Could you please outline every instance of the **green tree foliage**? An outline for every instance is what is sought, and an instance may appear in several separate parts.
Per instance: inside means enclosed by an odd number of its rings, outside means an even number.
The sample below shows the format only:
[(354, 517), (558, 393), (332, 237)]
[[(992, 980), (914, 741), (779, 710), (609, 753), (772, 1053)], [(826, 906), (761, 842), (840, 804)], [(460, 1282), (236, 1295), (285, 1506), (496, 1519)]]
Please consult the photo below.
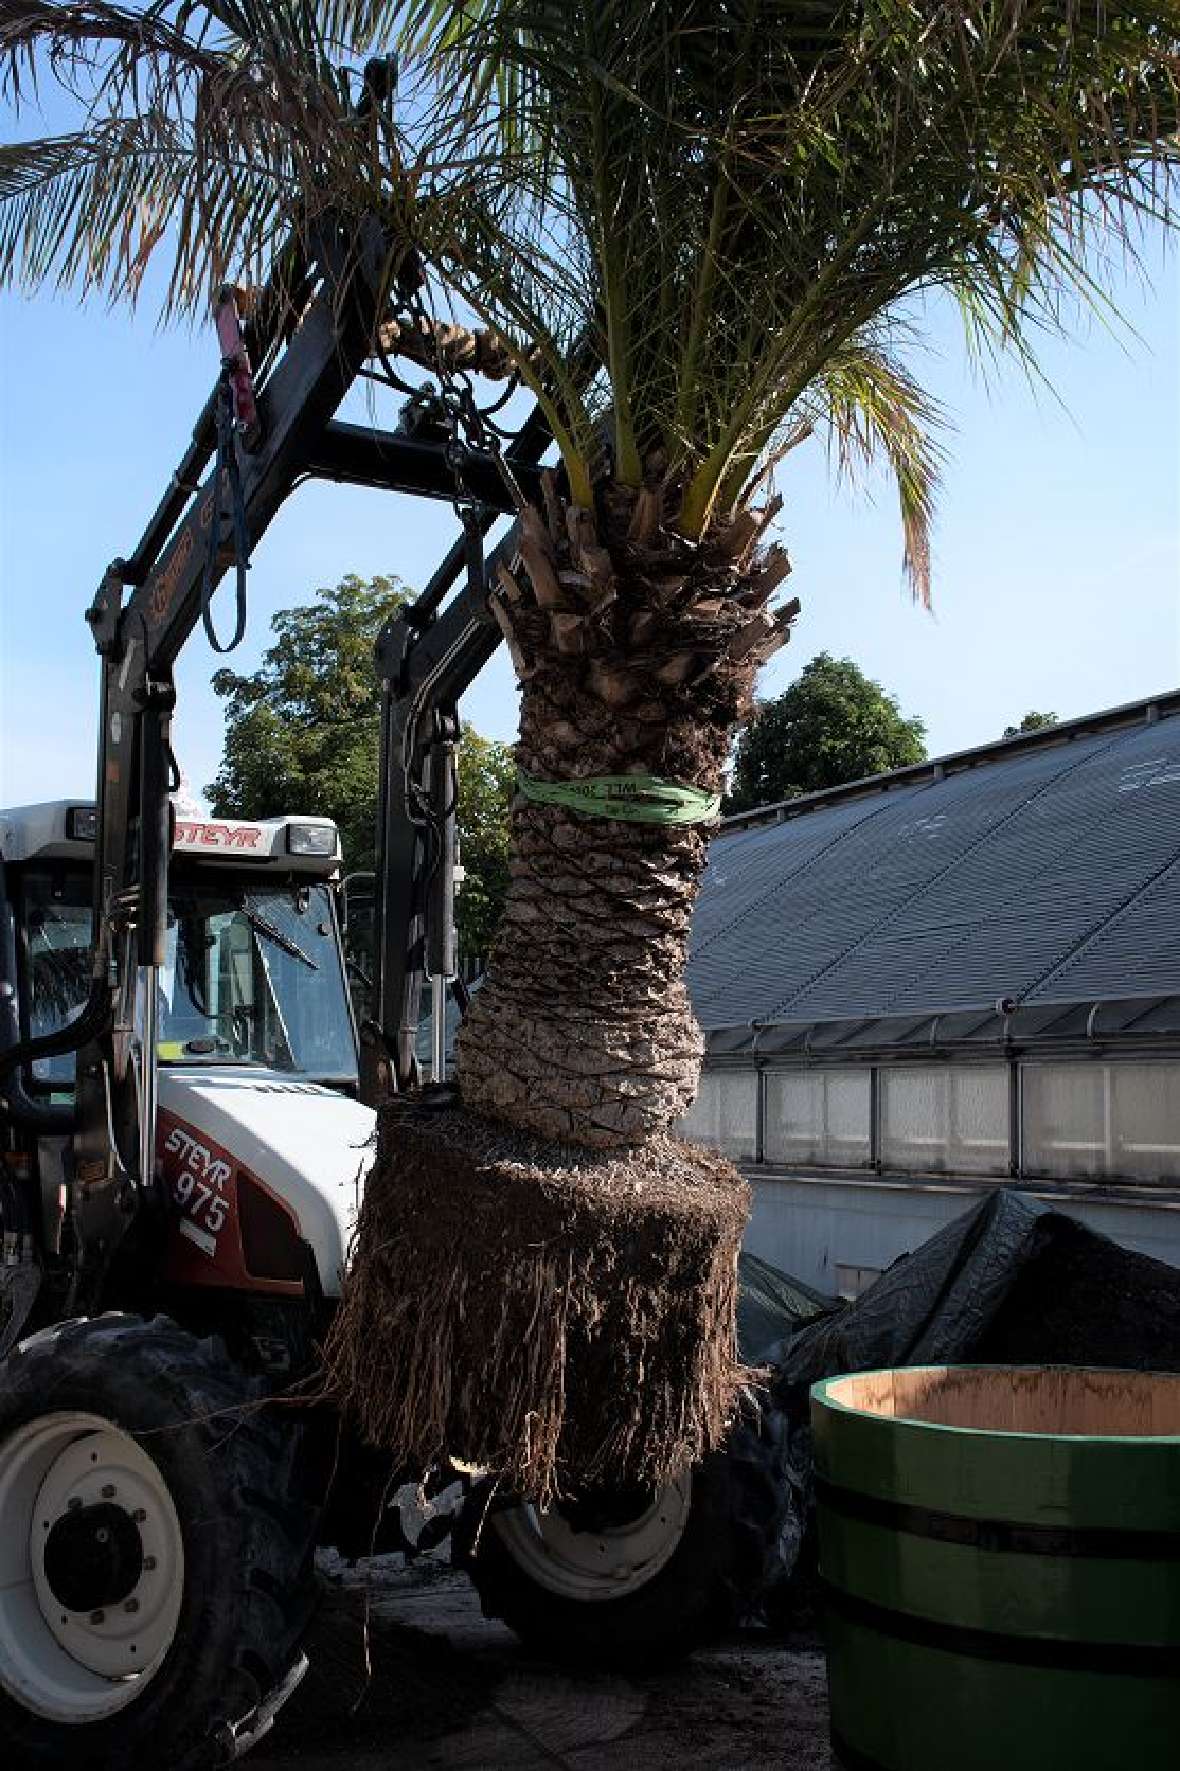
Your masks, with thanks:
[(925, 760), (925, 726), (921, 718), (903, 716), (896, 698), (864, 674), (850, 658), (836, 659), (823, 652), (807, 664), (797, 681), (778, 697), (761, 703), (739, 737), (732, 790), (725, 809), (739, 811), (813, 792)]
[[(379, 691), (373, 665), (373, 646), (382, 624), (406, 602), (407, 592), (395, 576), (364, 579), (350, 573), (333, 588), (318, 589), (313, 602), (278, 611), (271, 622), (275, 638), (257, 671), (244, 675), (222, 668), (213, 679), (215, 691), (227, 701), (224, 755), (216, 779), (206, 789), (215, 816), (264, 817), (295, 812), (330, 816), (339, 826), (348, 871), (373, 869), (379, 764)], [(507, 885), (509, 811), (515, 773), (510, 747), (486, 738), (465, 724), (460, 747), (459, 837), (466, 878), (456, 906), (460, 945), (464, 953), (486, 953), (499, 918)]]
[(1003, 734), (1004, 738), (1010, 738), (1025, 733), (1039, 730), (1056, 725), (1059, 717), (1054, 712), (1039, 712), (1034, 710), (1025, 714), (1018, 725), (1006, 727)]
[(258, 670), (244, 676), (224, 667), (215, 674), (212, 687), (227, 702), (224, 756), (216, 778), (206, 789), (214, 815), (253, 817), (303, 813), (331, 816), (340, 827), (346, 865), (351, 871), (372, 868), (378, 771), (379, 690), (373, 664), (373, 644), (383, 622), (406, 601), (406, 592), (397, 577), (379, 576), (366, 580), (350, 573), (335, 587), (317, 589), (314, 601), (278, 611), (272, 619), (273, 640)]
[(464, 723), (459, 753), (459, 833), (461, 862), (465, 876), (455, 902), (460, 951), (467, 955), (486, 955), (500, 920), (509, 876), (510, 807), (515, 788), (516, 771), (511, 747), (480, 735), (472, 726)]

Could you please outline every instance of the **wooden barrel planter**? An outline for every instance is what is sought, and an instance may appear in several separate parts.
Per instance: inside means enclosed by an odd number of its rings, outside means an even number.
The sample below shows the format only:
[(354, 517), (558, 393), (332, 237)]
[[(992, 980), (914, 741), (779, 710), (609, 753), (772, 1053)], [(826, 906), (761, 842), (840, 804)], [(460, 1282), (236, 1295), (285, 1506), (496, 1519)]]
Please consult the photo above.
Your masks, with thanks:
[(1180, 1376), (1075, 1368), (931, 1367), (875, 1372), (827, 1380), (811, 1391), (833, 1745), (839, 1763), (853, 1771), (1173, 1771), (1180, 1766)]

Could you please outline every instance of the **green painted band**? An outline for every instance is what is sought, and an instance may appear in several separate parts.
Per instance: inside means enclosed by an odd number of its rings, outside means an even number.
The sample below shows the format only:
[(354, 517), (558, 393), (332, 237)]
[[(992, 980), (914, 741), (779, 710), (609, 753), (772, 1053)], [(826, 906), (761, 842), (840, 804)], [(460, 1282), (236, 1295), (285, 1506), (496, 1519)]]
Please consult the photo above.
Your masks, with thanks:
[(1010, 1665), (1102, 1675), (1126, 1675), (1175, 1681), (1180, 1675), (1180, 1650), (1174, 1647), (1022, 1636), (1010, 1632), (978, 1629), (937, 1622), (853, 1596), (821, 1580), (824, 1608), (857, 1627), (916, 1646), (969, 1660), (999, 1661)]
[(876, 1498), (940, 1510), (952, 1494), (958, 1515), (1023, 1525), (1066, 1524), (1073, 1529), (1119, 1529), (1173, 1533), (1180, 1531), (1180, 1442), (1175, 1438), (1065, 1438), (963, 1429), (854, 1411), (826, 1393), (841, 1379), (818, 1383), (810, 1393), (816, 1476)]
[(588, 815), (621, 821), (676, 825), (711, 822), (720, 816), (721, 795), (650, 775), (617, 775), (558, 782), (542, 780), (518, 770), (518, 786), (525, 797), (533, 803), (553, 805)]
[(820, 1502), (818, 1520), (820, 1572), (837, 1588), (870, 1602), (925, 1618), (933, 1625), (959, 1626), (1102, 1643), (1113, 1639), (1136, 1645), (1171, 1647), (1180, 1655), (1180, 1613), (1177, 1609), (1177, 1563), (1144, 1559), (1062, 1557), (949, 1542), (845, 1517)]

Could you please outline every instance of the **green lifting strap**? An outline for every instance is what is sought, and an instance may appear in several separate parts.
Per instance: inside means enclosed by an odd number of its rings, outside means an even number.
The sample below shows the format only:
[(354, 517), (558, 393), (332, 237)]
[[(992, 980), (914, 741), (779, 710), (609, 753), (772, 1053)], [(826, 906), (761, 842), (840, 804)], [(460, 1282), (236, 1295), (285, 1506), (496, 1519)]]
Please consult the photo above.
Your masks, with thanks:
[(518, 770), (518, 786), (527, 799), (535, 803), (560, 806), (587, 815), (615, 820), (669, 825), (711, 822), (720, 816), (721, 795), (657, 777), (636, 774), (586, 778), (562, 782), (544, 781)]

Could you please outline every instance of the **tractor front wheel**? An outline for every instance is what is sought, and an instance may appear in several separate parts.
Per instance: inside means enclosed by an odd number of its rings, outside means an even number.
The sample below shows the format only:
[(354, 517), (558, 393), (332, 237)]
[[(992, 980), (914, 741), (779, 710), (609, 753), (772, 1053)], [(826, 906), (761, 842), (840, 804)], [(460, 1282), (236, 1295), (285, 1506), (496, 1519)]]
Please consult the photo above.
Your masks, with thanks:
[(266, 1726), (278, 1696), (298, 1682), (300, 1643), (312, 1604), (315, 1508), (295, 1497), (296, 1434), (278, 1422), (217, 1341), (198, 1341), (168, 1321), (111, 1315), (59, 1324), (19, 1344), (0, 1368), (0, 1734), (12, 1763), (36, 1771), (68, 1765), (78, 1771), (194, 1771), (228, 1762)]

